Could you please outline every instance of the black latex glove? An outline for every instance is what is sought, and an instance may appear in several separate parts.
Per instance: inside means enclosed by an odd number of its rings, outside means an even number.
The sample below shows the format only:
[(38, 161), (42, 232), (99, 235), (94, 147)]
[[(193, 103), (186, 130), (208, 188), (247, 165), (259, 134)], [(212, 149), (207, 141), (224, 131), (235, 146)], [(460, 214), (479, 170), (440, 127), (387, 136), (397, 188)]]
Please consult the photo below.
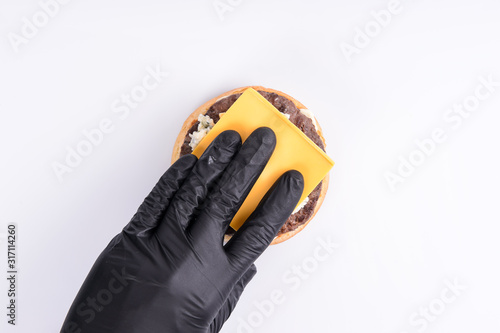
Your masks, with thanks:
[(227, 244), (223, 245), (224, 234), (230, 222), (265, 166), (274, 149), (276, 141), (274, 133), (268, 128), (258, 128), (242, 145), (238, 132), (226, 131), (217, 137), (199, 160), (193, 154), (182, 157), (164, 174), (127, 226), (110, 243), (96, 261), (73, 303), (61, 332), (99, 333), (103, 332), (124, 333), (197, 333), (218, 332), (233, 310), (244, 288), (256, 273), (254, 262), (268, 246), (294, 209), (303, 191), (303, 177), (298, 171), (287, 171), (275, 184), (251, 216)]

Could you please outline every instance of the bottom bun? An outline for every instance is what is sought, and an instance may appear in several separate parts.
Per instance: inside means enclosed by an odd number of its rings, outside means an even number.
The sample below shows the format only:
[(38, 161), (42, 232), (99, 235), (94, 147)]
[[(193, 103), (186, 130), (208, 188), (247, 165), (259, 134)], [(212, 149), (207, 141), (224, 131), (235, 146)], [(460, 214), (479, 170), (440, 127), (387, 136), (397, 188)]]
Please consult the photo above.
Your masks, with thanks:
[[(307, 108), (294, 98), (280, 91), (259, 86), (248, 86), (235, 89), (222, 94), (208, 101), (195, 110), (185, 121), (174, 145), (172, 156), (172, 164), (181, 157), (181, 151), (189, 131), (198, 121), (199, 114), (205, 115), (207, 112), (215, 103), (224, 98), (236, 94), (242, 94), (246, 89), (251, 88), (258, 91), (263, 91), (269, 93), (273, 93), (286, 98), (294, 104), (299, 110)], [(274, 239), (271, 244), (272, 245), (280, 243), (285, 241), (296, 235), (306, 227), (314, 217), (322, 205), (328, 189), (329, 179), (329, 174), (321, 182), (321, 190), (313, 211), (309, 218), (304, 222), (299, 225), (292, 230), (285, 232), (280, 232)], [(312, 119), (316, 131), (325, 147), (326, 145), (321, 128), (316, 118), (311, 115), (315, 119)], [(223, 240), (228, 241), (231, 237), (231, 235), (226, 234)]]

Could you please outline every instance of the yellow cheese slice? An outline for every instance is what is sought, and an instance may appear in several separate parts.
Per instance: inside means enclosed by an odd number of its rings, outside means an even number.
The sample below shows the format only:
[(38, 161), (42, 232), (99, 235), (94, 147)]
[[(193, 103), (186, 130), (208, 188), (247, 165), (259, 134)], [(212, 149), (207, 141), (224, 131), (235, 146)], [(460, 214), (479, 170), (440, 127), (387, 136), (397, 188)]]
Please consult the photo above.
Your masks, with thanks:
[(252, 88), (248, 88), (236, 101), (205, 137), (201, 141), (192, 153), (199, 158), (217, 135), (226, 130), (236, 130), (244, 142), (255, 129), (262, 127), (270, 127), (276, 135), (276, 147), (268, 163), (237, 213), (230, 224), (237, 231), (258, 205), (263, 197), (279, 177), (288, 170), (296, 170), (302, 173), (304, 180), (304, 190), (298, 205), (308, 196), (333, 167), (334, 163), (321, 149), (259, 93)]

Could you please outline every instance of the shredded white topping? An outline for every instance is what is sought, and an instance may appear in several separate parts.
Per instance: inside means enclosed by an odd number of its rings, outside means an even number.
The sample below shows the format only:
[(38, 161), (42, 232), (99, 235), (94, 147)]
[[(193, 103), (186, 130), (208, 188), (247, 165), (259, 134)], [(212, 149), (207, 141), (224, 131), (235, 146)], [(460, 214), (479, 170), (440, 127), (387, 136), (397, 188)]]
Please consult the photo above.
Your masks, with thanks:
[(305, 206), (309, 201), (309, 197), (306, 197), (299, 206), (298, 205), (294, 211), (293, 211), (292, 215), (298, 213), (301, 209), (305, 207)]
[(207, 135), (209, 131), (213, 128), (214, 124), (213, 120), (208, 116), (201, 114), (198, 117), (199, 124), (198, 125), (197, 131), (196, 131), (188, 135), (192, 138), (191, 139), (189, 146), (194, 150), (199, 144), (203, 138)]
[(314, 126), (316, 130), (317, 132), (318, 130), (318, 125), (315, 118), (313, 114), (310, 110), (306, 109), (300, 109), (300, 112), (307, 117), (311, 119)]

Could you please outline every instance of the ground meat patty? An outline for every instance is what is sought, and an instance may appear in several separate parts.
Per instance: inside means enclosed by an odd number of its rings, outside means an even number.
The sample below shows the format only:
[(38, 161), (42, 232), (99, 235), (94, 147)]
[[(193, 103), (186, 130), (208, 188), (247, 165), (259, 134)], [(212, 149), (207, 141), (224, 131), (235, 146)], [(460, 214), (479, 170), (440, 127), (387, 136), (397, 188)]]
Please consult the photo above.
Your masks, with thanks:
[[(303, 132), (318, 146), (324, 151), (325, 149), (323, 142), (317, 132), (311, 119), (301, 113), (294, 103), (285, 97), (277, 94), (263, 91), (258, 92), (265, 98), (277, 109), (281, 112), (290, 116), (290, 121), (298, 127)], [(322, 182), (310, 193), (308, 203), (298, 212), (290, 216), (278, 234), (279, 235), (291, 231), (295, 229), (309, 220), (313, 213), (321, 192), (322, 186)], [(218, 101), (211, 106), (206, 113), (216, 124), (220, 119), (219, 114), (226, 112), (240, 96), (242, 94), (233, 94)], [(197, 120), (187, 133), (181, 148), (180, 157), (192, 153), (192, 149), (189, 145), (191, 141), (190, 135), (197, 130), (199, 122)]]

